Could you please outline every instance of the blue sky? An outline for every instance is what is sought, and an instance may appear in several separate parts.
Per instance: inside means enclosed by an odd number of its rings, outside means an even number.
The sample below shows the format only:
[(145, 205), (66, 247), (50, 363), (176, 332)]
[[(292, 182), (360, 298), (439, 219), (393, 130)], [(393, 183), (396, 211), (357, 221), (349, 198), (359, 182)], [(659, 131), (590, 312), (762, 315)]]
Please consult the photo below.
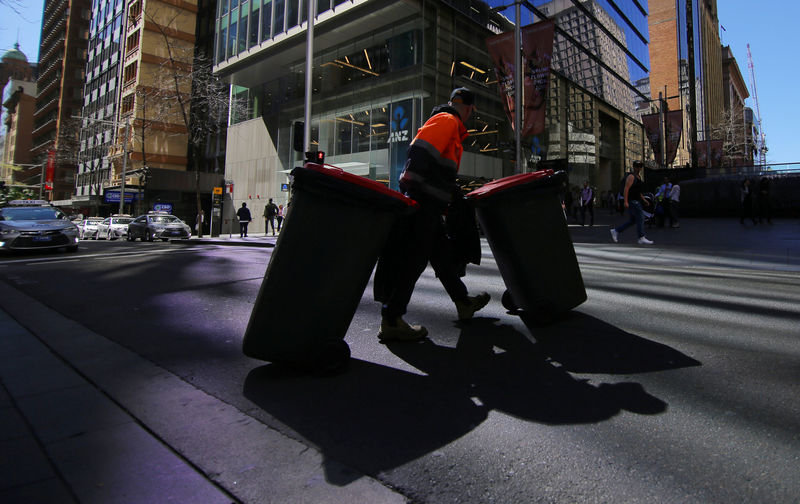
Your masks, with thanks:
[[(755, 111), (747, 61), (747, 43), (751, 46), (762, 124), (768, 147), (767, 159), (768, 163), (800, 163), (800, 140), (796, 136), (797, 121), (800, 116), (800, 100), (793, 91), (800, 79), (800, 71), (792, 55), (797, 44), (793, 41), (798, 29), (797, 22), (800, 17), (800, 2), (790, 2), (771, 0), (756, 2), (749, 0), (717, 0), (721, 42), (731, 47), (751, 94), (748, 103)], [(15, 42), (19, 39), (21, 49), (28, 57), (29, 61), (37, 61), (43, 2), (32, 0), (18, 0), (18, 14), (5, 5), (16, 0), (4, 0), (4, 4), (0, 6), (0, 54), (12, 49)]]

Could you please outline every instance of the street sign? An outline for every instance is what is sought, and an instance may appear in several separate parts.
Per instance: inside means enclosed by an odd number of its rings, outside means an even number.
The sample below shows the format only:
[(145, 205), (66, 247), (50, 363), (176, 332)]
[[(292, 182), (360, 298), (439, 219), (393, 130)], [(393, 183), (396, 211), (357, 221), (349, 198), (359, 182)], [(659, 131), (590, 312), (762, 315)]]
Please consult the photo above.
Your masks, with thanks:
[(289, 184), (285, 183), (282, 183), (281, 186), (281, 192), (288, 192), (289, 190)]
[[(120, 190), (106, 190), (104, 196), (104, 201), (107, 203), (118, 203), (120, 200)], [(125, 191), (125, 203), (131, 203), (137, 200), (137, 193)]]
[(223, 193), (223, 187), (214, 187), (213, 190), (213, 194), (216, 195), (222, 195)]

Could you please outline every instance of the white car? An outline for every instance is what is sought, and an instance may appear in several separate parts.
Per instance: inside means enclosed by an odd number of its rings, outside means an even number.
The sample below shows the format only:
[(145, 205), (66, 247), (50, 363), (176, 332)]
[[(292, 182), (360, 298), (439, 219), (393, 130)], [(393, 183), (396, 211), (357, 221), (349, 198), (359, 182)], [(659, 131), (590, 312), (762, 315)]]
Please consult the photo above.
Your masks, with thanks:
[(103, 239), (114, 240), (114, 239), (127, 237), (129, 223), (133, 221), (132, 217), (128, 215), (114, 215), (105, 219), (96, 225), (97, 229), (96, 235), (97, 239)]
[(90, 239), (88, 238), (97, 239), (97, 225), (104, 220), (102, 217), (90, 217), (83, 220), (78, 226), (80, 239)]

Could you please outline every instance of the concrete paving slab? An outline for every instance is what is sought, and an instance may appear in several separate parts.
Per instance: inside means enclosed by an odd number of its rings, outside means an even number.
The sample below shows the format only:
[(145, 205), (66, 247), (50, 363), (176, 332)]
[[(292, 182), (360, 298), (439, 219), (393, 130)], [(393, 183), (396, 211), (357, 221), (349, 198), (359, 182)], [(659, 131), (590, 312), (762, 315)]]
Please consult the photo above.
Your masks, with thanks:
[(81, 503), (90, 504), (132, 504), (164, 502), (223, 504), (233, 501), (133, 421), (125, 424), (89, 432), (47, 445), (47, 451), (77, 494)]
[(131, 418), (105, 396), (92, 386), (85, 384), (80, 386), (20, 397), (18, 401), (18, 407), (29, 420), (39, 439), (46, 444), (109, 427), (131, 422)]
[(0, 489), (0, 502), (9, 503), (40, 504), (71, 504), (77, 502), (61, 481), (54, 477), (49, 479), (39, 481), (29, 484), (6, 489)]
[(0, 485), (0, 489), (8, 489), (33, 483), (55, 477), (55, 473), (46, 456), (41, 450), (39, 445), (31, 435), (12, 439), (0, 440)]

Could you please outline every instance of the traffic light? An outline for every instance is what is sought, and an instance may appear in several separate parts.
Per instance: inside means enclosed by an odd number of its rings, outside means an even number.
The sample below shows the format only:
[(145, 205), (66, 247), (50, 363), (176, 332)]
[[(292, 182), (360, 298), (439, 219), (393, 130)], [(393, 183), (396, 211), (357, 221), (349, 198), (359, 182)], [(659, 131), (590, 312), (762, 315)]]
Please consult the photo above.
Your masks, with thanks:
[(319, 164), (322, 165), (324, 164), (325, 155), (324, 151), (309, 151), (305, 153), (306, 162)]

